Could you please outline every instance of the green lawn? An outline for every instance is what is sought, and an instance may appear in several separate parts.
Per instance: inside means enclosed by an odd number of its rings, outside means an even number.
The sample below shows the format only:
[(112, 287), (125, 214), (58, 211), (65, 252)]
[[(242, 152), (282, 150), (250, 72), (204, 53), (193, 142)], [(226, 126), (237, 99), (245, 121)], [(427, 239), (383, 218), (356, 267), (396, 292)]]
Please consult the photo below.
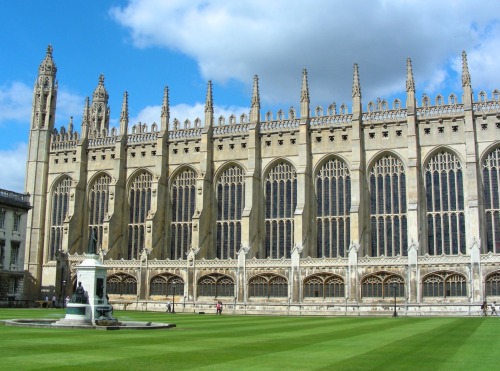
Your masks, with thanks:
[[(178, 327), (167, 330), (126, 330), (112, 331), (22, 328), (0, 325), (0, 370), (64, 369), (95, 370), (149, 370), (186, 369), (209, 370), (319, 370), (405, 370), (409, 369), (428, 370), (492, 370), (500, 368), (500, 317), (454, 318), (286, 317), (177, 314), (150, 312), (115, 311), (115, 315), (122, 320), (131, 320), (175, 323)], [(0, 319), (19, 318), (55, 318), (63, 316), (63, 311), (55, 309), (0, 309)]]

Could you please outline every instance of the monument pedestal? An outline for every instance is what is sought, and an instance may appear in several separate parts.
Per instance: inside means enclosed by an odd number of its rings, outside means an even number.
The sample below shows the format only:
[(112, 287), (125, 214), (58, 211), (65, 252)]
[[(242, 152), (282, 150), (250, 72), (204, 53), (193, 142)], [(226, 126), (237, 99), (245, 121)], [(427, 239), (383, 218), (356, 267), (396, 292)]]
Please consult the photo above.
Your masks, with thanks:
[(77, 278), (78, 286), (84, 289), (76, 289), (85, 292), (75, 293), (67, 305), (65, 318), (57, 322), (66, 325), (71, 324), (104, 325), (108, 326), (118, 323), (117, 319), (113, 317), (112, 313), (113, 309), (107, 300), (106, 291), (106, 273), (107, 269), (98, 259), (98, 255), (92, 254), (86, 254), (87, 258), (77, 267)]

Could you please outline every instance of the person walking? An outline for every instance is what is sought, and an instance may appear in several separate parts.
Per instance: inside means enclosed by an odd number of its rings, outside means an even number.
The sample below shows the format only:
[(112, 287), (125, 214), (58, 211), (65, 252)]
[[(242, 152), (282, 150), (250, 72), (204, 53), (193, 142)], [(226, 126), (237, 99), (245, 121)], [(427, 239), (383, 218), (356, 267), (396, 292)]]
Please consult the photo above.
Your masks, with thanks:
[(487, 302), (485, 301), (484, 300), (481, 306), (482, 314), (482, 316), (487, 316)]
[(216, 315), (220, 315), (221, 309), (220, 301), (218, 301), (216, 305)]
[(495, 315), (496, 316), (498, 315), (496, 311), (496, 301), (494, 301), (491, 305), (491, 316)]
[(168, 301), (167, 306), (167, 312), (170, 313), (171, 313), (171, 301)]

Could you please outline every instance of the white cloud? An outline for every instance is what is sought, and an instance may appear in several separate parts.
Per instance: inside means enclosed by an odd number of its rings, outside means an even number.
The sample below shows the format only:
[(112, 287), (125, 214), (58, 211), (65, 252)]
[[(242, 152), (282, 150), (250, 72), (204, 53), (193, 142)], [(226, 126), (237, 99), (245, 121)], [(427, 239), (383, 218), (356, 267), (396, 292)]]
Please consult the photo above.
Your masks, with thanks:
[[(0, 166), (0, 188), (22, 193), (24, 190), (24, 184), (26, 168), (27, 150), (27, 143), (17, 143), (13, 149), (7, 150), (0, 150), (0, 157), (4, 166)], [(8, 167), (4, 165), (8, 163)]]
[(4, 122), (12, 121), (21, 122), (29, 122), (31, 113), (33, 93), (33, 89), (20, 82), (14, 82), (8, 85), (0, 86), (0, 125)]
[(496, 71), (499, 67), (497, 60), (499, 37), (496, 24), (500, 10), (500, 2), (483, 2), (480, 6), (467, 0), (427, 1), (408, 0), (404, 1), (374, 0), (367, 2), (344, 0), (319, 0), (308, 2), (297, 0), (245, 0), (236, 1), (214, 0), (171, 1), (153, 0), (130, 0), (126, 6), (113, 8), (110, 13), (120, 24), (129, 29), (134, 44), (139, 47), (159, 46), (179, 51), (195, 59), (204, 78), (219, 82), (235, 79), (250, 85), (254, 73), (260, 75), (261, 97), (265, 103), (299, 102), (301, 69), (308, 68), (312, 104), (325, 104), (333, 101), (350, 103), (353, 64), (359, 62), (363, 95), (367, 101), (383, 95), (404, 92), (406, 57), (412, 57), (417, 89), (423, 87), (435, 89), (451, 84), (449, 79), (456, 76), (442, 75), (441, 71), (449, 69), (451, 60), (464, 49), (469, 51), (471, 58), (471, 73), (476, 71), (479, 76), (472, 81), (487, 82), (487, 75), (476, 69), (473, 62), (477, 53), (478, 68), (486, 67), (490, 71)]
[[(0, 126), (5, 123), (14, 122), (24, 124), (28, 127), (31, 118), (33, 95), (33, 87), (20, 82), (16, 81), (8, 85), (0, 86)], [(81, 116), (81, 112), (83, 112), (84, 98), (63, 88), (58, 88), (56, 125), (60, 127), (61, 123), (65, 126), (69, 121), (70, 116), (74, 116), (77, 121)]]

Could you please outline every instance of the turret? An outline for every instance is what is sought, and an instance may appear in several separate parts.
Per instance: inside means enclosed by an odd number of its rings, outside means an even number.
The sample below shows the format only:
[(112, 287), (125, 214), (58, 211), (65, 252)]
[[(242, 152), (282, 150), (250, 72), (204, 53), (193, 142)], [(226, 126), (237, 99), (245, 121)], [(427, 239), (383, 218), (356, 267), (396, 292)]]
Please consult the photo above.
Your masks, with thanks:
[(301, 118), (308, 118), (309, 116), (309, 107), (310, 101), (308, 85), (307, 74), (307, 70), (303, 68), (302, 74), (302, 78), (301, 97)]
[(212, 127), (213, 125), (214, 109), (213, 105), (212, 88), (212, 82), (208, 80), (205, 108), (205, 128)]
[(473, 99), (472, 95), (471, 78), (469, 71), (466, 52), (464, 50), (462, 53), (462, 76), (463, 98), (463, 102), (466, 107), (465, 106), (466, 109), (471, 107)]
[(161, 130), (163, 131), (167, 131), (168, 133), (169, 126), (168, 128), (170, 115), (169, 98), (169, 90), (167, 86), (164, 89), (164, 93), (162, 106), (161, 117)]
[(110, 110), (108, 104), (109, 95), (104, 85), (104, 75), (100, 74), (98, 85), (94, 91), (91, 104), (90, 111), (90, 128), (91, 132), (96, 131), (101, 133), (104, 128), (107, 132), (109, 129), (109, 122)]
[(128, 131), (129, 116), (128, 113), (128, 94), (129, 93), (125, 92), (123, 98), (121, 113), (120, 118), (120, 134), (122, 135), (126, 135)]
[(260, 97), (259, 93), (258, 76), (256, 75), (254, 76), (253, 87), (251, 105), (250, 117), (250, 121), (255, 124), (256, 124), (260, 122)]
[(362, 111), (361, 100), (361, 90), (359, 76), (358, 64), (356, 63), (354, 66), (353, 80), (352, 95), (353, 100), (352, 103), (352, 110), (353, 114), (357, 114), (360, 115)]
[(407, 100), (406, 104), (407, 108), (409, 107), (413, 107), (413, 110), (416, 106), (415, 93), (415, 83), (413, 75), (412, 67), (412, 63), (410, 58), (407, 58), (407, 69), (406, 86)]

